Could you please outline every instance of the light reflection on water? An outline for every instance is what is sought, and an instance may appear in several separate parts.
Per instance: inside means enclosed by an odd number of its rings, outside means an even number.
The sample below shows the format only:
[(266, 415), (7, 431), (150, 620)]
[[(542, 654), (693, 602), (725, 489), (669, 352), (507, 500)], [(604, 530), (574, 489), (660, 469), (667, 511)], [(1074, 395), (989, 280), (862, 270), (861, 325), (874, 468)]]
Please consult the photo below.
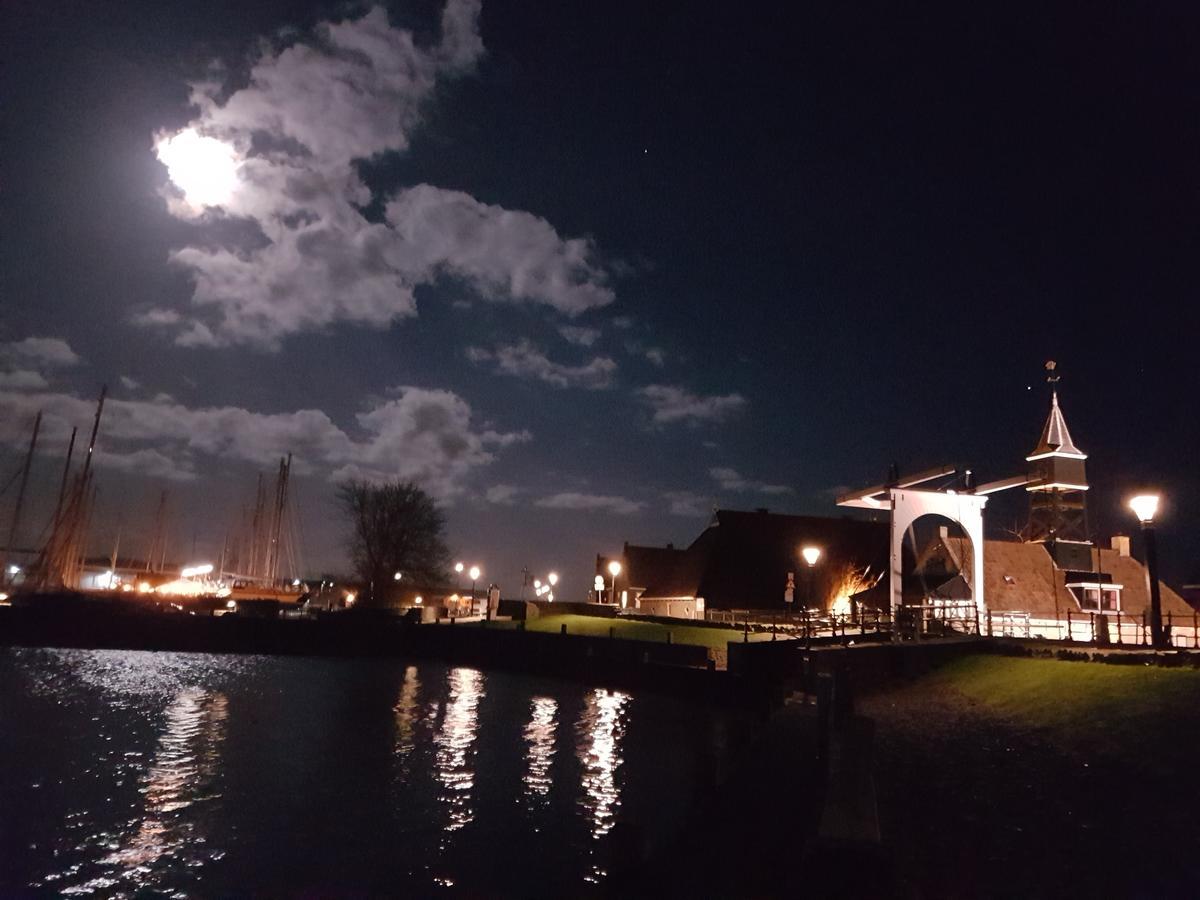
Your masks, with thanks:
[(396, 728), (396, 752), (399, 757), (406, 758), (415, 748), (415, 726), (420, 713), (418, 698), (420, 690), (420, 682), (417, 667), (408, 665), (405, 670), (399, 696), (394, 709)]
[(555, 739), (558, 722), (557, 718), (558, 702), (549, 697), (535, 697), (531, 705), (531, 717), (524, 730), (527, 769), (524, 777), (525, 797), (534, 805), (543, 805), (548, 798), (553, 784), (551, 769), (556, 750)]
[[(451, 885), (472, 895), (518, 895), (533, 877), (546, 895), (576, 895), (602, 879), (616, 821), (630, 815), (639, 827), (656, 815), (661, 829), (674, 828), (677, 818), (644, 809), (687, 809), (682, 779), (668, 777), (695, 754), (693, 742), (710, 743), (712, 717), (706, 711), (688, 712), (662, 698), (591, 689), (568, 683), (440, 665), (104, 651), (0, 650), (0, 897), (27, 892), (106, 896), (317, 896), (346, 886), (346, 893), (419, 895)], [(385, 691), (362, 690), (379, 678), (387, 679)], [(366, 829), (353, 823), (359, 815), (372, 817)]]
[(108, 834), (97, 835), (97, 851), (112, 850), (97, 860), (101, 872), (80, 884), (70, 884), (71, 876), (84, 868), (78, 865), (63, 873), (50, 873), (45, 880), (49, 883), (65, 881), (58, 889), (64, 894), (94, 894), (124, 896), (127, 889), (139, 893), (156, 889), (163, 878), (173, 879), (180, 868), (198, 868), (223, 855), (220, 849), (208, 848), (203, 826), (205, 819), (188, 808), (220, 798), (213, 790), (220, 771), (221, 751), (229, 705), (224, 694), (183, 687), (165, 711), (163, 727), (150, 764), (140, 777), (139, 791), (144, 799), (139, 817), (130, 823), (131, 828), (115, 845)]
[[(606, 836), (613, 828), (616, 812), (620, 805), (621, 788), (618, 778), (618, 769), (622, 765), (621, 746), (625, 731), (626, 708), (631, 697), (621, 692), (596, 689), (588, 695), (577, 729), (580, 739), (578, 747), (582, 771), (580, 804), (589, 817), (593, 841), (598, 841)], [(590, 873), (584, 876), (585, 881), (595, 883), (606, 877), (607, 872), (593, 861)], [(594, 861), (596, 854), (593, 848), (592, 855)]]
[(475, 779), (473, 746), (477, 736), (479, 703), (483, 696), (484, 677), (478, 670), (464, 668), (450, 669), (447, 679), (449, 694), (440, 728), (434, 738), (436, 776), (442, 788), (439, 797), (448, 813), (447, 832), (457, 831), (474, 820), (471, 794)]

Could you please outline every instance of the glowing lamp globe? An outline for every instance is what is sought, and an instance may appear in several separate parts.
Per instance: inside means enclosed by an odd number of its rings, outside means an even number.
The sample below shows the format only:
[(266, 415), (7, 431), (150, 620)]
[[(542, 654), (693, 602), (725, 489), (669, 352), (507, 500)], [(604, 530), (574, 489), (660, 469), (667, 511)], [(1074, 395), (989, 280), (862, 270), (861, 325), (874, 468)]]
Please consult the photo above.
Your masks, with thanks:
[(461, 574), (464, 570), (464, 564), (461, 562), (457, 562), (454, 567), (455, 573)]
[(1133, 497), (1129, 502), (1129, 506), (1142, 524), (1150, 524), (1153, 520), (1158, 508), (1160, 497), (1155, 494), (1147, 494)]
[(807, 546), (802, 549), (801, 553), (804, 560), (810, 567), (815, 565), (818, 561), (822, 552), (820, 548), (811, 546)]
[(469, 571), (469, 575), (472, 581), (477, 581), (481, 573), (481, 569), (477, 566), (473, 566)]
[(611, 576), (614, 578), (619, 575), (622, 569), (621, 563), (613, 559), (608, 565), (608, 570)]
[(548, 574), (547, 580), (551, 586), (557, 585), (559, 579), (557, 573), (552, 572)]

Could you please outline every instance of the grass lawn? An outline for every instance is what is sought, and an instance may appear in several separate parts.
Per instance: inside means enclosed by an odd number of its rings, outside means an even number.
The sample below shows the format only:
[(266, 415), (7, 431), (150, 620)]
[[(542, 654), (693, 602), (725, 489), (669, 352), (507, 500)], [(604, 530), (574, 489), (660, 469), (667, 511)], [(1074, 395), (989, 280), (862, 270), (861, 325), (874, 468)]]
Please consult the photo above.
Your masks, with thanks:
[[(732, 629), (683, 624), (675, 625), (620, 619), (614, 619), (568, 614), (544, 616), (526, 622), (526, 630), (558, 633), (565, 623), (568, 634), (598, 637), (608, 637), (610, 627), (615, 629), (615, 637), (623, 639), (665, 643), (669, 630), (673, 642), (722, 649), (729, 642), (741, 642), (743, 638), (742, 632)], [(752, 632), (749, 640), (753, 642), (772, 639), (770, 634), (759, 634)]]
[(1200, 742), (1200, 671), (982, 655), (962, 659), (918, 680), (863, 699), (860, 710), (876, 720), (875, 769), (883, 841), (907, 880), (925, 897), (1194, 897), (1200, 880), (1200, 780), (1194, 768)]
[(922, 682), (934, 689), (949, 689), (976, 706), (1011, 723), (1015, 727), (1033, 729), (1065, 750), (1093, 752), (1135, 763), (1151, 751), (1155, 766), (1195, 764), (1196, 745), (1179, 740), (1182, 734), (1200, 734), (1200, 670), (1105, 664), (981, 655), (962, 659), (934, 673)]

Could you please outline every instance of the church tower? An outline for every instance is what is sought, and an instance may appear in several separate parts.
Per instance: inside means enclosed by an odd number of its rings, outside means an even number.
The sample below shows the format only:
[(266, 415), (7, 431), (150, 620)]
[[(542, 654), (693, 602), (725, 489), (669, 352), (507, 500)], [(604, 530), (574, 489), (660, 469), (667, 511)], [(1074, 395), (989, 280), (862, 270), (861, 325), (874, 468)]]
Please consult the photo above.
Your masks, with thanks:
[(1085, 500), (1088, 487), (1085, 470), (1086, 455), (1073, 442), (1060, 407), (1057, 392), (1058, 377), (1054, 360), (1046, 363), (1047, 381), (1051, 387), (1051, 406), (1039, 442), (1027, 459), (1031, 481), (1027, 487), (1030, 498), (1030, 515), (1025, 537), (1028, 542), (1043, 542), (1060, 570), (1091, 570), (1091, 542), (1089, 538)]

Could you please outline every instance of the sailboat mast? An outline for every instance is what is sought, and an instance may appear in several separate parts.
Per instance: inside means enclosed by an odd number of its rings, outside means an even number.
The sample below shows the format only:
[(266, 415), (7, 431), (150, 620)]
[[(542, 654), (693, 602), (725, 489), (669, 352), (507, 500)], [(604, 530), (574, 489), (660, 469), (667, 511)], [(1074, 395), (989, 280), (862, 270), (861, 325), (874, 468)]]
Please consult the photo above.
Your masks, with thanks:
[(39, 411), (36, 416), (28, 450), (23, 467), (15, 506), (5, 547), (0, 554), (0, 587), (8, 582), (8, 556), (13, 547), (19, 528), (30, 470), (36, 447), (43, 413)]

